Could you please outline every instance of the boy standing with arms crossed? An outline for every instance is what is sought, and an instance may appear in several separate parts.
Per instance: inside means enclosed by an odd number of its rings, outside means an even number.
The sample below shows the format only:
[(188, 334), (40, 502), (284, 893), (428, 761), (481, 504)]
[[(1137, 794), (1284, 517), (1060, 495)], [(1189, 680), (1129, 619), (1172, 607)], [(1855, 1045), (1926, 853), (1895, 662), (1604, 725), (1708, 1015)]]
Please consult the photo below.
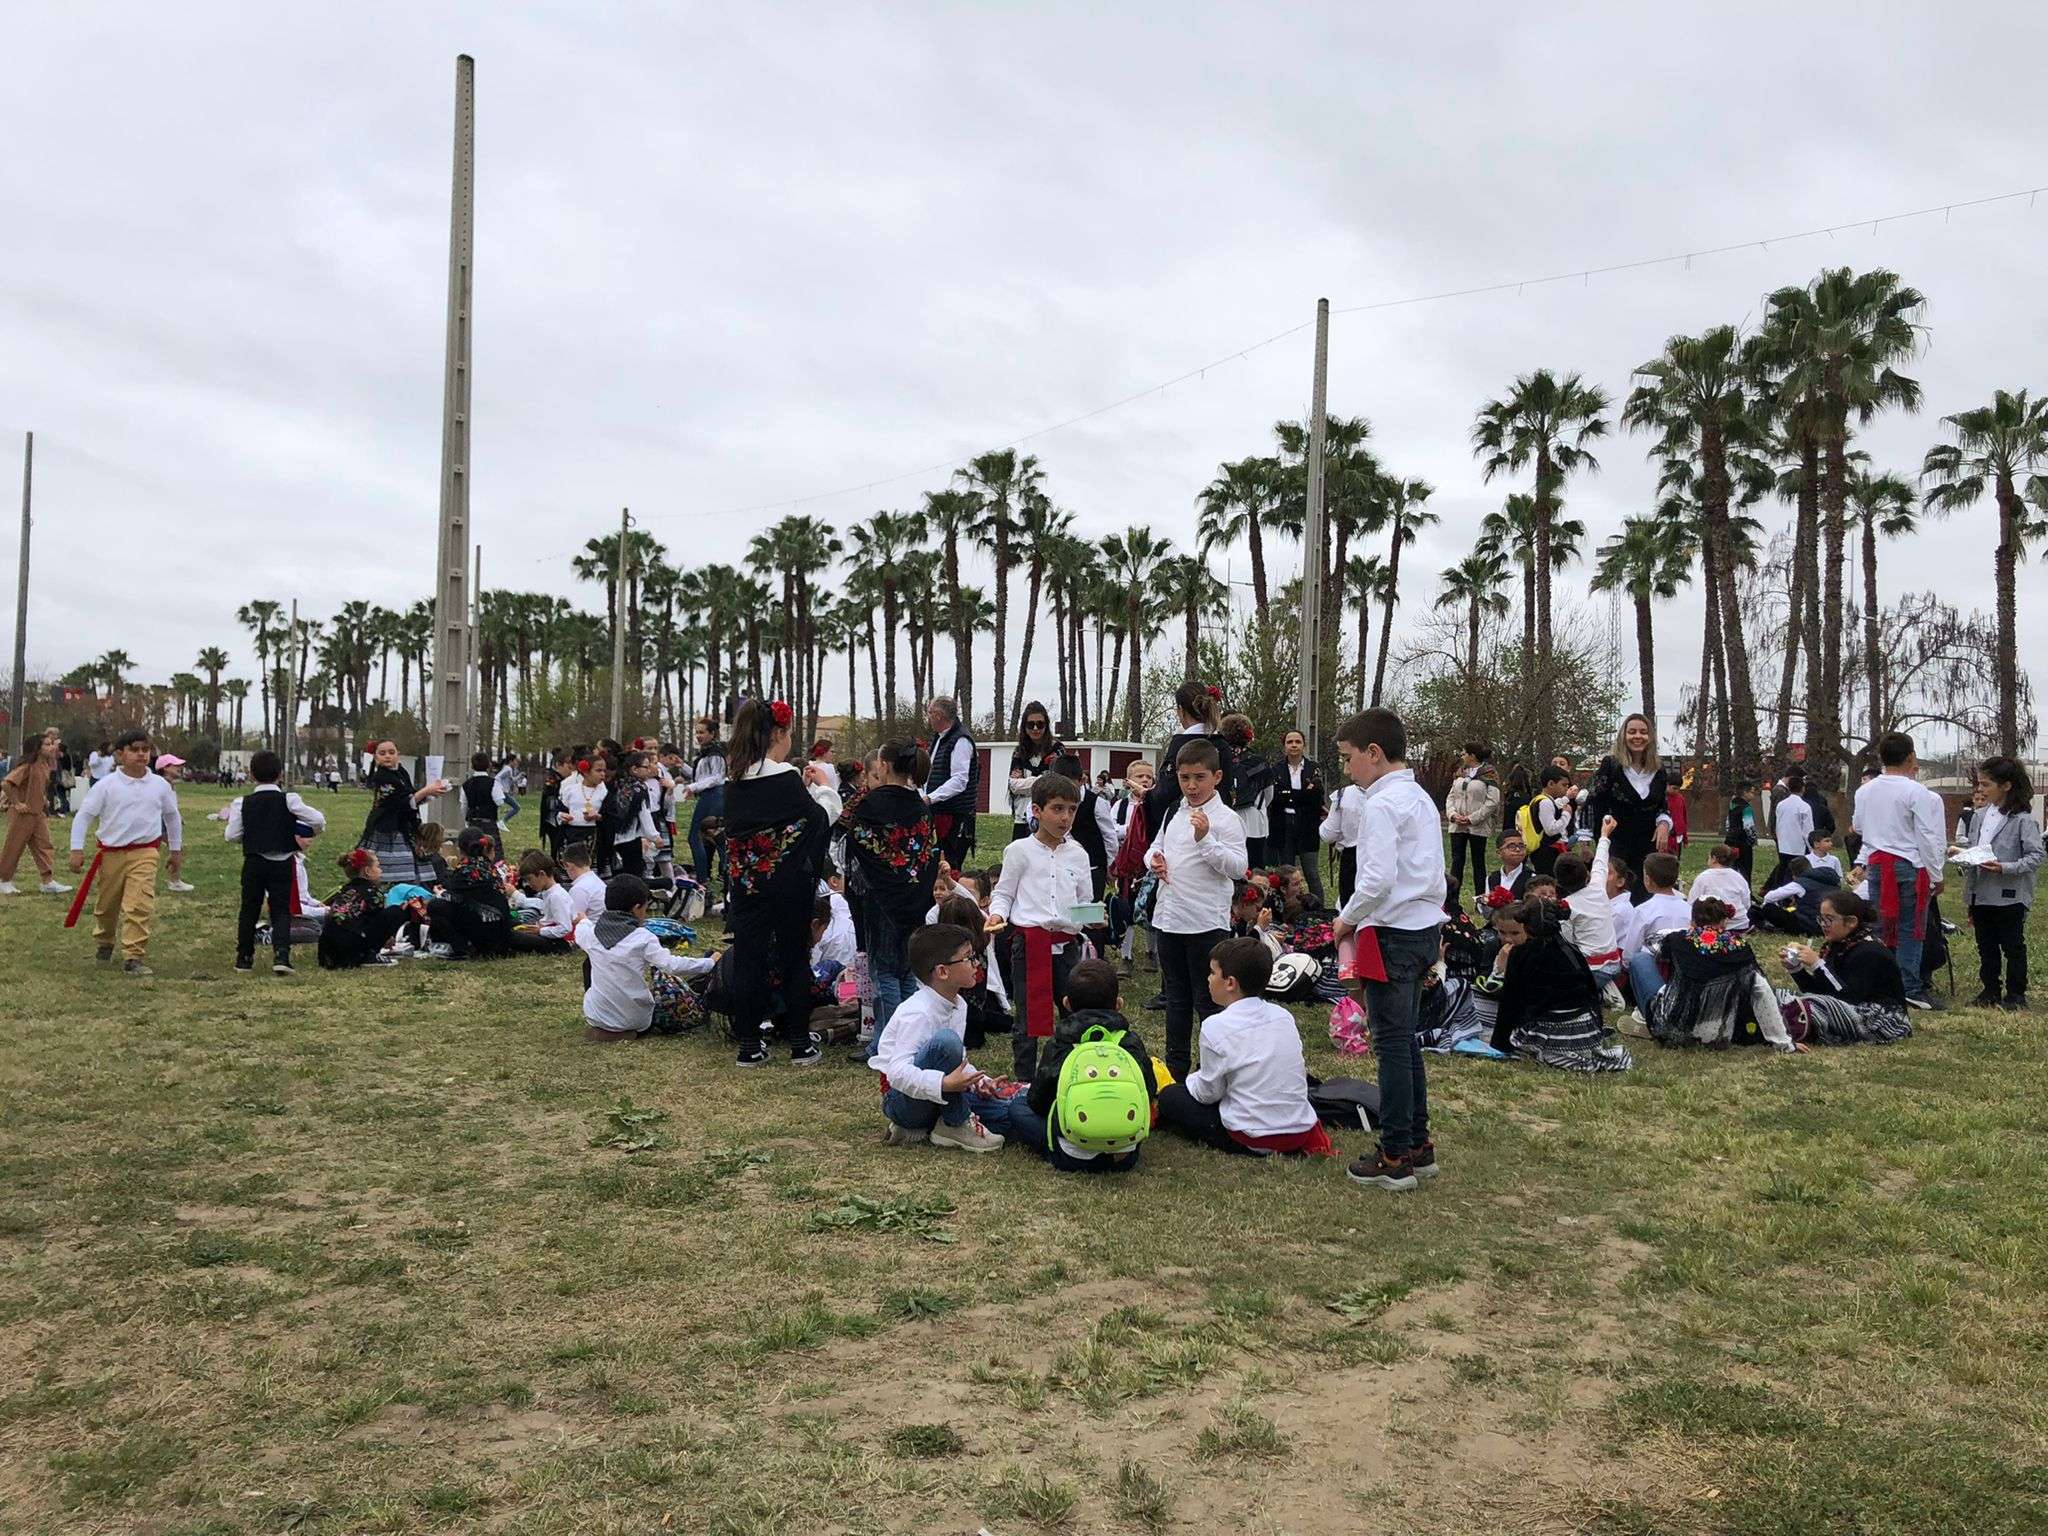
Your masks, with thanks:
[(146, 732), (131, 728), (113, 741), (116, 770), (95, 781), (82, 803), (72, 825), (70, 869), (85, 870), (84, 847), (88, 823), (97, 823), (98, 847), (92, 864), (74, 899), (64, 926), (74, 927), (96, 877), (104, 881), (95, 912), (96, 958), (103, 963), (112, 960), (118, 927), (127, 975), (152, 976), (145, 959), (155, 904), (159, 848), (169, 845), (168, 872), (174, 881), (182, 869), (182, 821), (175, 793), (168, 780), (149, 772), (150, 742)]
[[(1420, 1177), (1433, 1177), (1437, 1170), (1429, 1129), (1425, 1070), (1416, 1035), (1422, 980), (1439, 959), (1439, 934), (1447, 885), (1439, 812), (1406, 764), (1406, 724), (1394, 712), (1373, 708), (1347, 719), (1338, 730), (1338, 746), (1348, 778), (1364, 792), (1354, 889), (1332, 929), (1339, 942), (1363, 928), (1378, 941), (1379, 975), (1363, 977), (1381, 1097), (1381, 1142), (1374, 1154), (1354, 1160), (1347, 1171), (1351, 1180), (1387, 1190), (1413, 1191)], [(1361, 941), (1361, 973), (1371, 970)]]

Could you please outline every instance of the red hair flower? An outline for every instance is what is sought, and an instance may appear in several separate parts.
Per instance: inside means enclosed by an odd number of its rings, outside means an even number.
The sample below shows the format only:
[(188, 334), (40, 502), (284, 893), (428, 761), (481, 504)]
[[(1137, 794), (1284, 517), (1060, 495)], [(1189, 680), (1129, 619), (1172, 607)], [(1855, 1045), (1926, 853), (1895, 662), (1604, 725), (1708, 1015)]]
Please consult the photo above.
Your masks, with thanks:
[(770, 715), (777, 728), (787, 728), (792, 724), (793, 714), (791, 707), (784, 701), (779, 699), (771, 702), (769, 706)]
[(577, 761), (576, 767), (579, 773), (587, 773), (591, 766), (590, 759), (581, 759)]
[(1215, 685), (1208, 685), (1205, 690), (1207, 695), (1211, 700), (1221, 702), (1222, 695), (1219, 687)]
[(1485, 894), (1485, 904), (1490, 908), (1500, 908), (1510, 903), (1514, 898), (1505, 887), (1496, 887)]
[(822, 739), (813, 743), (810, 753), (812, 760), (817, 761), (825, 760), (831, 757), (833, 749), (831, 742)]

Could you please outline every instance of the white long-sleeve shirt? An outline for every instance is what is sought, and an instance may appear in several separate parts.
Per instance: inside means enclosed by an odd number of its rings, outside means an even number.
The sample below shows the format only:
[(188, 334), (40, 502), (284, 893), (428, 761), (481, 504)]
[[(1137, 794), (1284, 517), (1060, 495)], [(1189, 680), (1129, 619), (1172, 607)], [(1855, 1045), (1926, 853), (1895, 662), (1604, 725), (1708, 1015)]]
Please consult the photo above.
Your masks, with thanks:
[(606, 888), (604, 880), (593, 871), (586, 869), (572, 884), (570, 890), (572, 913), (575, 918), (585, 920), (605, 909)]
[[(1234, 882), (1246, 874), (1248, 862), (1245, 833), (1240, 818), (1214, 794), (1198, 808), (1183, 800), (1169, 816), (1149, 852), (1163, 857), (1167, 873), (1159, 883), (1152, 922), (1157, 931), (1173, 934), (1197, 934), (1230, 929)], [(1209, 820), (1208, 834), (1197, 840), (1191, 822), (1191, 812), (1200, 809)]]
[(714, 968), (712, 959), (673, 955), (644, 927), (638, 928), (607, 949), (597, 939), (595, 923), (579, 927), (575, 941), (588, 957), (592, 977), (584, 997), (584, 1016), (593, 1026), (616, 1032), (643, 1032), (653, 1021), (653, 999), (644, 974), (650, 968), (681, 976), (701, 975)]
[(855, 928), (849, 905), (844, 897), (826, 887), (821, 887), (821, 893), (829, 897), (832, 916), (825, 933), (811, 951), (811, 962), (814, 967), (822, 963), (836, 963), (843, 967), (850, 966), (858, 952)]
[(591, 827), (595, 825), (609, 791), (609, 784), (590, 784), (580, 778), (563, 780), (559, 793), (559, 820), (565, 825), (577, 827)]
[[(295, 791), (284, 791), (276, 784), (259, 784), (249, 793), (281, 792), (285, 794), (287, 803), (295, 818), (318, 831), (324, 830), (326, 823), (325, 813), (308, 804)], [(230, 805), (223, 838), (230, 843), (239, 843), (243, 837), (242, 812), (245, 796), (236, 798)], [(274, 861), (282, 861), (296, 856), (295, 852), (270, 853), (263, 856)]]
[[(836, 823), (843, 812), (843, 801), (836, 788), (826, 785), (807, 782), (805, 787), (811, 798), (825, 810), (829, 819)], [(788, 762), (764, 759), (751, 767), (745, 776), (749, 781), (778, 773), (799, 773), (798, 767)]]
[(1602, 836), (1596, 845), (1588, 886), (1568, 899), (1569, 912), (1563, 925), (1565, 935), (1589, 963), (1595, 966), (1616, 963), (1616, 954), (1621, 948), (1614, 923), (1612, 909), (1604, 893), (1609, 859), (1609, 840)]
[(492, 787), (492, 797), (494, 805), (501, 807), (508, 803), (515, 793), (515, 770), (509, 762), (500, 767), (494, 776)]
[(1855, 795), (1853, 823), (1862, 836), (1862, 858), (1867, 864), (1869, 853), (1877, 850), (1908, 861), (1939, 882), (1946, 861), (1945, 814), (1939, 797), (1905, 774), (1885, 773), (1863, 785)]
[(1622, 952), (1624, 963), (1641, 947), (1639, 908), (1635, 906), (1630, 891), (1626, 890), (1609, 899), (1608, 903), (1613, 920), (1616, 942)]
[(699, 795), (723, 786), (726, 780), (726, 761), (722, 752), (707, 752), (696, 758), (688, 788), (692, 794)]
[(1637, 949), (1652, 946), (1665, 932), (1690, 927), (1690, 904), (1684, 895), (1676, 892), (1651, 894), (1637, 906)]
[(1812, 808), (1800, 794), (1788, 793), (1779, 802), (1774, 813), (1774, 837), (1780, 858), (1786, 859), (1807, 854), (1815, 822)]
[(870, 1065), (886, 1079), (889, 1087), (909, 1097), (936, 1103), (944, 1103), (943, 1071), (916, 1066), (916, 1057), (936, 1033), (949, 1030), (964, 1039), (968, 1009), (963, 997), (948, 1001), (928, 986), (921, 983), (914, 994), (896, 1009), (884, 1030)]
[(162, 776), (147, 771), (138, 777), (118, 768), (93, 784), (84, 797), (72, 824), (70, 846), (73, 852), (83, 852), (89, 824), (97, 824), (98, 843), (103, 847), (122, 847), (152, 843), (161, 838), (172, 853), (182, 849), (182, 819), (174, 789)]
[(1325, 816), (1318, 827), (1321, 841), (1339, 849), (1356, 848), (1362, 818), (1363, 792), (1356, 785), (1346, 782), (1330, 796)]
[(1249, 1136), (1284, 1135), (1308, 1131), (1318, 1118), (1308, 1099), (1305, 1061), (1298, 1025), (1285, 1009), (1262, 998), (1243, 998), (1203, 1022), (1200, 1029), (1200, 1066), (1185, 1078), (1184, 1087), (1200, 1103), (1216, 1105), (1225, 1129)]
[(972, 768), (974, 747), (970, 740), (964, 736), (953, 745), (946, 777), (935, 790), (926, 795), (927, 802), (943, 802), (965, 791)]
[(1347, 923), (1413, 931), (1435, 926), (1443, 922), (1447, 882), (1439, 811), (1406, 768), (1387, 772), (1362, 791), (1354, 889), (1340, 916)]
[(1744, 932), (1750, 927), (1748, 910), (1754, 898), (1748, 881), (1739, 870), (1711, 865), (1694, 877), (1689, 894), (1690, 901), (1696, 902), (1704, 898), (1718, 899), (1729, 906), (1733, 914), (1725, 926), (1729, 932)]
[(1114, 863), (1120, 850), (1124, 831), (1122, 823), (1117, 819), (1118, 804), (1098, 791), (1094, 800), (1093, 814), (1104, 844), (1106, 865)]
[(645, 839), (658, 840), (661, 833), (655, 817), (654, 807), (659, 791), (659, 784), (653, 780), (642, 781), (642, 792), (637, 816), (631, 825), (620, 829), (615, 835), (615, 844), (622, 845)]
[(571, 937), (577, 916), (570, 890), (559, 881), (536, 894), (541, 904), (541, 915), (537, 925), (538, 933), (544, 937), (567, 939)]
[(1079, 931), (1068, 917), (1070, 907), (1093, 900), (1092, 872), (1086, 850), (1070, 836), (1053, 848), (1035, 834), (1011, 841), (1005, 848), (998, 881), (989, 906), (989, 914), (1017, 926), (1070, 933)]

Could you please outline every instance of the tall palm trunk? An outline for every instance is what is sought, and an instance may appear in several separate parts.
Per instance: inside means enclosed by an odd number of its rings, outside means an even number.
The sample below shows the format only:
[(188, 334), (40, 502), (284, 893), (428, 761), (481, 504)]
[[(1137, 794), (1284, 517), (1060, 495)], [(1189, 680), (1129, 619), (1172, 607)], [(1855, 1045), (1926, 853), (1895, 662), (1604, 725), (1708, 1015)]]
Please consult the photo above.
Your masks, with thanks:
[[(1843, 622), (1842, 572), (1846, 552), (1847, 426), (1846, 410), (1838, 410), (1832, 415), (1824, 444), (1824, 472), (1821, 485), (1822, 543), (1821, 644), (1822, 672), (1819, 719), (1809, 726), (1806, 766), (1809, 778), (1815, 779), (1824, 791), (1838, 788), (1842, 737), (1841, 688), (1841, 633)], [(1838, 380), (1830, 378), (1828, 393), (1832, 399), (1839, 391)]]
[(1368, 660), (1370, 629), (1371, 603), (1369, 594), (1362, 591), (1358, 594), (1357, 671), (1357, 684), (1355, 692), (1355, 711), (1361, 711), (1366, 707)]
[[(1653, 722), (1657, 719), (1655, 699), (1653, 617), (1650, 595), (1647, 590), (1637, 589), (1633, 594), (1641, 694), (1640, 707), (1644, 715)], [(1474, 617), (1476, 643), (1476, 605)]]
[[(1115, 696), (1116, 685), (1113, 673), (1105, 669), (1105, 656), (1107, 643), (1106, 626), (1103, 615), (1096, 614), (1095, 640), (1095, 724), (1106, 735), (1109, 729), (1108, 715), (1111, 701)], [(1118, 666), (1121, 658), (1121, 643), (1119, 639), (1117, 650)], [(1109, 680), (1105, 689), (1105, 679)]]
[(2023, 524), (2023, 508), (2009, 470), (2000, 467), (1996, 477), (1996, 493), (1999, 510), (1999, 540), (1995, 554), (1995, 574), (1998, 651), (1995, 666), (1998, 701), (1999, 753), (2016, 757), (2020, 748), (2018, 704), (2019, 684), (2016, 630), (2016, 568), (2021, 551), (2019, 534)]
[(1716, 708), (1716, 759), (1721, 782), (1732, 782), (1734, 745), (1732, 739), (1728, 655), (1724, 614), (1724, 627), (1717, 629), (1714, 639), (1713, 653)]
[(1394, 537), (1390, 548), (1387, 584), (1382, 597), (1382, 624), (1371, 699), (1372, 707), (1379, 708), (1382, 699), (1384, 680), (1390, 646), (1392, 618), (1398, 591), (1398, 578), (1402, 544), (1401, 527), (1397, 521), (1394, 528)]
[(1703, 502), (1718, 547), (1716, 556), (1723, 627), (1722, 662), (1726, 669), (1724, 696), (1732, 718), (1734, 747), (1740, 761), (1730, 763), (1724, 750), (1723, 768), (1755, 772), (1760, 754), (1753, 683), (1742, 625), (1742, 610), (1735, 587), (1735, 549), (1729, 511), (1731, 487), (1727, 471), (1725, 439), (1717, 428), (1710, 428), (1702, 434)]
[(1074, 675), (1075, 719), (1085, 735), (1091, 723), (1088, 694), (1088, 678), (1086, 660), (1085, 629), (1077, 593), (1075, 600), (1070, 604), (1069, 623), (1071, 630), (1069, 649)]
[[(1534, 506), (1534, 569), (1537, 606), (1535, 684), (1546, 695), (1550, 687), (1553, 644), (1551, 592), (1552, 522), (1554, 515), (1554, 473), (1547, 442), (1538, 446)], [(1546, 760), (1553, 754), (1551, 712), (1545, 711), (1539, 715), (1538, 756)]]
[(1867, 508), (1862, 512), (1863, 614), (1865, 677), (1868, 700), (1867, 725), (1871, 750), (1889, 725), (1883, 718), (1882, 693), (1882, 672), (1879, 643), (1877, 563), (1878, 547), (1875, 511)]
[(1480, 643), (1481, 619), (1480, 595), (1476, 590), (1468, 602), (1468, 645), (1466, 687), (1466, 713), (1468, 725), (1476, 725), (1478, 717), (1478, 659)]
[(1199, 608), (1200, 604), (1199, 587), (1189, 593), (1189, 598), (1184, 614), (1185, 631), (1184, 635), (1185, 655), (1184, 680), (1193, 682), (1197, 675), (1197, 656), (1199, 641)]
[(1257, 617), (1262, 621), (1266, 618), (1268, 609), (1268, 595), (1267, 576), (1259, 511), (1256, 505), (1246, 507), (1246, 531)]
[(1692, 746), (1695, 761), (1705, 761), (1711, 750), (1711, 714), (1712, 652), (1718, 625), (1718, 595), (1708, 564), (1709, 556), (1703, 545), (1702, 552), (1702, 582), (1705, 600), (1698, 687), (1695, 698), (1695, 717)]
[(993, 673), (994, 707), (993, 718), (999, 723), (1007, 718), (1004, 693), (1007, 640), (1007, 586), (1009, 571), (1009, 512), (1007, 506), (997, 506), (996, 513), (993, 556), (995, 609), (994, 620), (994, 662)]
[(953, 693), (963, 719), (969, 718), (971, 679), (971, 650), (968, 621), (961, 604), (959, 554), (957, 529), (949, 529), (946, 536), (944, 554), (944, 577), (954, 655)]
[(1103, 720), (1102, 724), (1105, 734), (1114, 727), (1109, 715), (1114, 706), (1114, 702), (1120, 692), (1124, 661), (1125, 636), (1120, 630), (1114, 637), (1109, 685), (1102, 699)]
[(883, 676), (885, 688), (885, 708), (880, 712), (883, 718), (893, 718), (897, 703), (897, 649), (898, 601), (894, 580), (886, 575), (883, 582), (882, 635), (885, 653), (883, 659)]
[(1134, 585), (1129, 594), (1127, 608), (1127, 627), (1130, 633), (1131, 665), (1128, 677), (1128, 740), (1138, 739), (1142, 677), (1142, 655), (1140, 603), (1142, 597)]
[(889, 719), (883, 701), (876, 613), (870, 608), (867, 617), (867, 636), (871, 690), (874, 703), (874, 717), (878, 724)]
[(1044, 570), (1042, 561), (1035, 559), (1031, 562), (1029, 578), (1024, 632), (1019, 656), (1016, 686), (1012, 700), (1012, 733), (1016, 732), (1020, 721), (1025, 697), (1026, 677), (1034, 645), (1037, 614), (1043, 585)]
[(1805, 595), (1806, 560), (1801, 547), (1806, 534), (1803, 506), (1795, 522), (1794, 545), (1791, 553), (1784, 653), (1776, 701), (1773, 762), (1781, 762), (1786, 758), (1790, 737), (1790, 722), (1793, 688), (1802, 647)]

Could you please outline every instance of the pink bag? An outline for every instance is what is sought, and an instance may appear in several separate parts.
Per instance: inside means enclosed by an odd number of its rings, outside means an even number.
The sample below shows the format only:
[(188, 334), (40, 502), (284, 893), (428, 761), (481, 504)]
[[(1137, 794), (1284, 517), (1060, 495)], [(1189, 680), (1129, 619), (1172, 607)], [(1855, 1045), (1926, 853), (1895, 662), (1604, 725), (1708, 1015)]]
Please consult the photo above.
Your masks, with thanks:
[(1339, 1000), (1332, 1008), (1329, 1032), (1333, 1044), (1344, 1054), (1369, 1054), (1372, 1048), (1367, 1015), (1360, 1003), (1354, 998), (1348, 996)]

